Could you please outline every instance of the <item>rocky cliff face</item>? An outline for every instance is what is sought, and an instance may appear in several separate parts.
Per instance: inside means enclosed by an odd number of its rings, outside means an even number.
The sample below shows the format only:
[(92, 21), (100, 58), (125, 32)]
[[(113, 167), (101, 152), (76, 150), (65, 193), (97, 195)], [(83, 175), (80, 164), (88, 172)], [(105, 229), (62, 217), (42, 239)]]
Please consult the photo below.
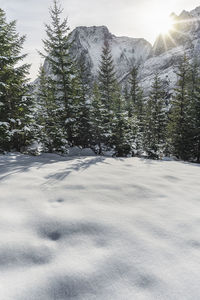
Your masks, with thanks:
[(98, 27), (94, 26), (92, 27), (77, 27), (71, 34), (71, 41), (73, 41), (73, 45), (71, 51), (72, 55), (79, 60), (83, 56), (90, 71), (94, 79), (97, 74), (103, 46), (105, 41), (109, 43), (116, 69), (117, 76), (120, 81), (129, 73), (133, 65), (136, 64), (143, 63), (149, 56), (152, 50), (152, 47), (150, 43), (143, 39), (132, 38), (124, 37), (117, 37), (109, 32), (106, 26), (100, 26)]
[(172, 14), (174, 21), (174, 28), (165, 36), (160, 35), (153, 46), (147, 41), (143, 39), (124, 37), (117, 37), (109, 32), (106, 26), (78, 27), (72, 31), (70, 39), (74, 42), (70, 54), (78, 60), (84, 57), (88, 70), (91, 74), (93, 81), (97, 75), (103, 45), (105, 41), (108, 41), (111, 49), (118, 79), (123, 84), (126, 80), (134, 64), (139, 65), (139, 75), (141, 82), (141, 84), (146, 92), (149, 90), (155, 73), (157, 72), (163, 80), (169, 81), (169, 88), (173, 88), (177, 79), (174, 70), (178, 61), (184, 52), (188, 57), (192, 57), (195, 55), (200, 58), (200, 6), (189, 12), (183, 11), (179, 16)]
[(151, 85), (153, 78), (154, 74), (157, 72), (163, 80), (169, 80), (169, 87), (173, 88), (176, 82), (177, 78), (174, 72), (176, 67), (177, 63), (184, 53), (191, 59), (195, 56), (200, 59), (200, 7), (198, 7), (190, 12), (183, 11), (179, 16), (172, 14), (172, 17), (174, 21), (174, 25), (172, 30), (165, 36), (160, 35), (155, 42), (150, 55), (141, 67), (140, 72), (141, 84), (147, 92)]

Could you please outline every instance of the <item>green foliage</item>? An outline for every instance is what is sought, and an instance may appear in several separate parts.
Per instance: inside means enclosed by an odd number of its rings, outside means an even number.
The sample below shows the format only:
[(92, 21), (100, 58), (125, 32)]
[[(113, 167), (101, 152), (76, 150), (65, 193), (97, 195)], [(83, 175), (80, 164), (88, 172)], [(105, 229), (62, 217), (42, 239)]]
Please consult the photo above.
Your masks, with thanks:
[(113, 110), (115, 102), (115, 98), (118, 97), (118, 92), (117, 81), (115, 75), (114, 65), (109, 45), (108, 41), (105, 41), (104, 48), (103, 46), (100, 65), (99, 70), (99, 76), (98, 80), (100, 97), (101, 105), (101, 112), (103, 132), (102, 138), (103, 138), (101, 142), (105, 144), (106, 145), (110, 145), (112, 133), (111, 126), (112, 121), (113, 117)]
[(154, 79), (149, 97), (147, 101), (146, 110), (145, 124), (144, 143), (144, 147), (149, 156), (153, 158), (158, 158), (164, 154), (165, 150), (166, 136), (167, 116), (166, 111), (166, 107), (164, 99), (163, 86), (162, 82), (157, 73), (154, 78)]
[(56, 101), (56, 93), (55, 82), (50, 77), (46, 75), (45, 69), (41, 66), (39, 76), (39, 82), (38, 91), (36, 96), (38, 105), (37, 110), (37, 114), (36, 118), (38, 126), (38, 131), (37, 138), (39, 142), (43, 144), (43, 150), (46, 152), (53, 152), (57, 151), (61, 152), (65, 152), (67, 148), (67, 141), (65, 138), (65, 133), (62, 124), (60, 116), (60, 110), (59, 105)]
[(92, 117), (96, 118), (92, 122), (93, 126), (98, 137), (99, 138), (95, 139), (93, 134), (93, 140), (98, 142), (97, 143), (101, 153), (102, 149), (102, 144), (106, 150), (113, 149), (115, 155), (120, 156), (124, 156), (130, 153), (131, 148), (130, 141), (128, 134), (130, 133), (130, 127), (128, 121), (128, 115), (126, 114), (124, 101), (121, 95), (120, 89), (117, 81), (116, 76), (114, 65), (108, 41), (106, 41), (103, 48), (101, 58), (98, 81), (98, 86), (95, 86), (94, 94), (92, 104)]
[(77, 92), (78, 90), (77, 99), (76, 121), (76, 131), (75, 144), (80, 146), (84, 148), (90, 146), (91, 139), (90, 118), (90, 91), (89, 80), (89, 76), (85, 63), (84, 59), (82, 58), (79, 62), (78, 71)]
[(41, 54), (45, 59), (47, 61), (51, 71), (52, 72), (51, 79), (55, 88), (54, 99), (59, 109), (60, 118), (62, 123), (63, 128), (65, 128), (66, 138), (72, 146), (74, 142), (75, 128), (76, 117), (75, 116), (77, 108), (77, 79), (77, 73), (75, 69), (75, 64), (72, 60), (70, 56), (69, 51), (71, 45), (69, 41), (69, 30), (67, 18), (61, 21), (62, 8), (58, 4), (57, 0), (54, 0), (53, 6), (50, 10), (51, 21), (51, 25), (46, 25), (46, 32), (47, 38), (43, 41), (45, 54), (41, 53)]
[(20, 62), (27, 56), (20, 54), (23, 48), (23, 44), (25, 40), (25, 36), (20, 37), (16, 30), (16, 20), (8, 23), (6, 20), (5, 12), (0, 8), (0, 150), (9, 150), (14, 149), (19, 151), (22, 148), (31, 143), (32, 137), (31, 128), (32, 130), (33, 117), (32, 115), (33, 101), (32, 97), (28, 95), (27, 77), (29, 68), (29, 64), (24, 64), (20, 65)]
[(97, 80), (92, 90), (90, 76), (83, 57), (77, 61), (71, 56), (72, 49), (69, 40), (69, 28), (67, 19), (61, 20), (62, 9), (59, 5), (57, 0), (53, 0), (53, 6), (50, 10), (51, 24), (46, 26), (46, 38), (44, 42), (44, 53), (40, 53), (45, 60), (44, 67), (41, 67), (38, 82), (38, 88), (34, 99), (31, 93), (31, 88), (28, 84), (27, 78), (29, 65), (25, 64), (20, 65), (26, 55), (21, 54), (25, 37), (20, 37), (16, 30), (16, 21), (7, 23), (4, 11), (0, 9), (0, 151), (13, 150), (24, 151), (29, 144), (36, 140), (42, 143), (43, 151), (54, 152), (66, 152), (70, 146), (91, 147), (100, 155), (109, 150), (115, 156), (121, 156), (140, 155), (146, 151), (148, 157), (157, 159), (165, 155), (174, 155), (181, 159), (200, 162), (200, 68), (199, 63), (195, 58), (191, 64), (184, 54), (177, 67), (177, 84), (170, 98), (168, 82), (163, 82), (156, 73), (149, 95), (145, 99), (138, 79), (138, 67), (134, 66), (126, 83), (123, 93), (116, 77), (115, 68), (108, 41), (106, 39), (102, 52)]
[(125, 103), (122, 97), (120, 95), (115, 99), (114, 112), (114, 116), (112, 122), (112, 136), (111, 143), (114, 148), (115, 152), (115, 155), (121, 157), (126, 156), (131, 154), (132, 134), (131, 128), (129, 120), (127, 111), (125, 109)]
[(192, 138), (192, 121), (191, 117), (192, 109), (191, 111), (192, 101), (193, 96), (190, 92), (190, 66), (187, 57), (184, 55), (179, 64), (176, 72), (178, 79), (177, 85), (175, 89), (175, 93), (172, 99), (171, 105), (171, 109), (169, 127), (169, 137), (172, 148), (171, 150), (173, 154), (182, 159), (187, 160), (191, 158)]
[(130, 88), (130, 92), (125, 90), (125, 95), (124, 95), (126, 103), (126, 107), (128, 114), (129, 119), (129, 123), (131, 127), (132, 137), (132, 142), (134, 149), (132, 150), (138, 154), (140, 154), (143, 150), (144, 127), (144, 120), (145, 122), (144, 115), (145, 115), (144, 110), (144, 106), (143, 91), (139, 85), (138, 72), (138, 67), (134, 66), (133, 66), (128, 83), (129, 83)]
[(105, 41), (104, 46), (102, 52), (100, 65), (99, 72), (99, 87), (101, 98), (101, 100), (105, 107), (110, 113), (113, 108), (114, 100), (114, 99), (116, 92), (116, 88), (117, 84), (116, 75), (114, 68), (114, 65), (109, 45), (108, 41)]
[(138, 74), (138, 67), (134, 66), (133, 67), (130, 76), (129, 82), (130, 86), (130, 92), (128, 104), (128, 111), (129, 117), (132, 117), (134, 114), (139, 115), (140, 111), (142, 108), (142, 99), (143, 95), (142, 94), (142, 90), (139, 85)]
[(99, 86), (95, 83), (93, 88), (93, 92), (91, 104), (90, 115), (90, 119), (91, 137), (92, 145), (97, 154), (102, 154), (102, 144), (105, 138), (105, 127), (103, 122), (104, 116), (103, 114), (104, 110), (104, 106), (101, 101), (101, 97), (99, 89)]

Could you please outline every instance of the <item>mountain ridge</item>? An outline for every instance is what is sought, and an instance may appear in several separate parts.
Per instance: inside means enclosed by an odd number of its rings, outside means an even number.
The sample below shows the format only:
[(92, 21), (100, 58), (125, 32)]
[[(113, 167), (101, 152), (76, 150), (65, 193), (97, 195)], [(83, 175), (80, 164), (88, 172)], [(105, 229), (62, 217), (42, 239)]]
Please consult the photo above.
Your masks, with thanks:
[[(109, 43), (115, 66), (117, 78), (122, 85), (124, 85), (126, 81), (134, 64), (135, 65), (139, 66), (139, 77), (141, 84), (145, 91), (145, 93), (148, 93), (152, 83), (154, 75), (158, 73), (163, 81), (168, 82), (170, 90), (174, 87), (177, 79), (174, 71), (175, 65), (184, 53), (189, 57), (196, 56), (200, 58), (200, 6), (188, 12), (184, 10), (178, 16), (174, 13), (170, 14), (174, 17), (174, 27), (164, 39), (162, 35), (159, 35), (153, 45), (143, 38), (135, 38), (123, 36), (117, 36), (111, 33), (105, 25), (99, 26), (77, 26), (70, 34), (70, 42), (73, 41), (71, 49), (71, 55), (78, 61), (83, 57), (91, 77), (92, 82), (96, 80), (103, 46), (105, 41)], [(48, 71), (48, 67), (46, 64), (46, 68)]]

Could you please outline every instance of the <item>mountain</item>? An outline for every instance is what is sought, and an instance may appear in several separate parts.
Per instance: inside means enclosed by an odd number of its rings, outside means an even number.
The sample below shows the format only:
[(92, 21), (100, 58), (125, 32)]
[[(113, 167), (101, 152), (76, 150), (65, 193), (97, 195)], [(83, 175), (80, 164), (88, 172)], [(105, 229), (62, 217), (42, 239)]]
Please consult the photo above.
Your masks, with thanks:
[(100, 60), (101, 55), (103, 46), (105, 41), (109, 43), (113, 57), (114, 63), (115, 63), (117, 76), (120, 81), (122, 80), (124, 76), (130, 72), (131, 68), (134, 64), (139, 64), (144, 62), (152, 51), (152, 47), (150, 43), (143, 39), (124, 37), (117, 37), (109, 32), (108, 28), (104, 26), (97, 26), (87, 27), (81, 26), (83, 27), (77, 27), (71, 34), (70, 40), (73, 41), (71, 52), (74, 57), (78, 60), (83, 56), (90, 71), (94, 79), (96, 77)]
[[(139, 75), (142, 85), (146, 92), (149, 90), (155, 73), (158, 73), (162, 79), (169, 82), (169, 89), (173, 88), (176, 82), (177, 78), (174, 70), (178, 61), (183, 54), (184, 53), (190, 57), (196, 56), (200, 58), (200, 7), (198, 7), (190, 12), (184, 11), (178, 16), (174, 13), (170, 16), (174, 19), (174, 24), (173, 28), (168, 35), (163, 36), (161, 35), (157, 38), (153, 46), (149, 42), (142, 38), (118, 37), (110, 33), (107, 27), (103, 26), (95, 26), (89, 27), (81, 26), (73, 30), (70, 36), (70, 40), (73, 44), (71, 50), (71, 55), (79, 60), (83, 57), (93, 80), (96, 78), (102, 50), (105, 41), (108, 41), (111, 49), (118, 79), (123, 85), (126, 81), (134, 64), (139, 65)], [(46, 69), (48, 69), (48, 65), (45, 63)]]
[(181, 57), (185, 54), (191, 59), (195, 56), (200, 59), (200, 7), (198, 7), (190, 12), (184, 11), (178, 16), (174, 13), (170, 15), (173, 19), (173, 29), (168, 33), (170, 34), (164, 36), (160, 35), (155, 42), (153, 46), (151, 54), (141, 67), (140, 72), (141, 83), (146, 91), (149, 89), (155, 73), (157, 72), (163, 80), (168, 80), (171, 90), (175, 84), (177, 79), (176, 75), (174, 71), (176, 67), (177, 63)]

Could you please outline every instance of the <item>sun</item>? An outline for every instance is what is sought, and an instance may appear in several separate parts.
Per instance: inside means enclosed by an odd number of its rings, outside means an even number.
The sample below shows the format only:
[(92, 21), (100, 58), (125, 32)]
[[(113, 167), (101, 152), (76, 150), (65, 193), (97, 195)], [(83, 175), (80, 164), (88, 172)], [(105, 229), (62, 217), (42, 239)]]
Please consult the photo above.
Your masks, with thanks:
[(160, 35), (164, 36), (162, 37), (169, 36), (176, 27), (176, 20), (173, 15), (172, 12), (172, 8), (167, 6), (167, 3), (165, 7), (161, 6), (156, 7), (156, 9), (151, 7), (151, 6), (147, 7), (143, 13), (142, 18), (142, 22), (143, 26), (145, 25), (147, 31), (147, 35), (152, 43), (156, 40), (159, 35)]
[(167, 35), (173, 28), (174, 22), (173, 18), (170, 15), (169, 17), (165, 17), (161, 20), (160, 21), (158, 27), (159, 25), (158, 31), (159, 29), (159, 33), (163, 35)]

